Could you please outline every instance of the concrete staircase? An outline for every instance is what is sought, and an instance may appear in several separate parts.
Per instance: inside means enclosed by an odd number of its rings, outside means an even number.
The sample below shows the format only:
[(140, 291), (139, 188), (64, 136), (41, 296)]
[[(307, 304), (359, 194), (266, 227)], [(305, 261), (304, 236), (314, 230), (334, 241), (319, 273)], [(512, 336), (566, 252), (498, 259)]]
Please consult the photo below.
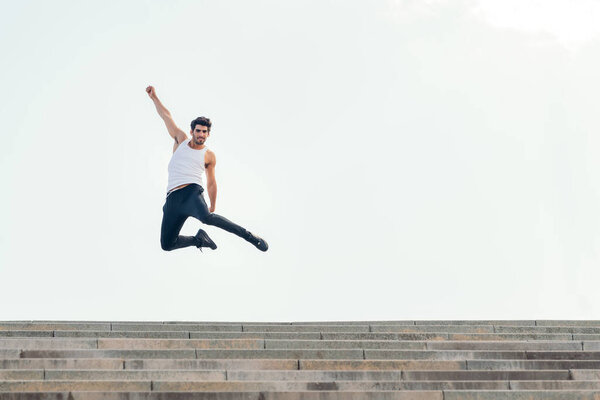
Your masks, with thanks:
[(20, 321), (0, 322), (0, 399), (253, 399), (439, 399), (600, 399), (600, 321), (531, 321), (402, 321), (283, 323), (165, 322), (92, 322)]

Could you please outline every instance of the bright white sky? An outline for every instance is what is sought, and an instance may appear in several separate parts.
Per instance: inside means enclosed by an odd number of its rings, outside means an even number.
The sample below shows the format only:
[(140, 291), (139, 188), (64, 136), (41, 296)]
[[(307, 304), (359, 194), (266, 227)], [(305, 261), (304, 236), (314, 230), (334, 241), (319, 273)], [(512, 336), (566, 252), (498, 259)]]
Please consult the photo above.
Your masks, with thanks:
[[(0, 18), (0, 77), (1, 99), (0, 196), (0, 319), (283, 321), (320, 320), (551, 318), (598, 318), (600, 311), (600, 150), (598, 98), (600, 91), (600, 3), (590, 0), (281, 1), (277, 0), (80, 2), (58, 1), (3, 2)], [(218, 213), (267, 238), (271, 249), (264, 254), (237, 237), (213, 227), (205, 228), (220, 248), (202, 253), (193, 247), (168, 253), (160, 249), (159, 234), (172, 141), (143, 89), (151, 83), (182, 129), (200, 114), (215, 122), (208, 146), (217, 153)], [(182, 233), (194, 234), (201, 224), (190, 218)]]

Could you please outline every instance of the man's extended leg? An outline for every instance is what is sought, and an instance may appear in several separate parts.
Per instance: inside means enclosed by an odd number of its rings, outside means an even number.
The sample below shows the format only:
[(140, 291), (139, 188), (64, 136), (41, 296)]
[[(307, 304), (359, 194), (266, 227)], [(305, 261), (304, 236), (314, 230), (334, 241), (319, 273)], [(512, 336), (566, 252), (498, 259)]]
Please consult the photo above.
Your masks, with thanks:
[(214, 213), (210, 213), (201, 192), (193, 197), (195, 213), (191, 215), (198, 219), (204, 224), (216, 226), (247, 240), (250, 234), (246, 229), (219, 215)]
[(216, 226), (240, 237), (253, 244), (262, 251), (266, 251), (268, 249), (268, 245), (263, 239), (256, 236), (242, 227), (222, 216), (214, 213), (210, 213), (206, 203), (202, 195), (203, 189), (193, 195), (194, 212), (192, 216), (198, 219), (205, 224)]

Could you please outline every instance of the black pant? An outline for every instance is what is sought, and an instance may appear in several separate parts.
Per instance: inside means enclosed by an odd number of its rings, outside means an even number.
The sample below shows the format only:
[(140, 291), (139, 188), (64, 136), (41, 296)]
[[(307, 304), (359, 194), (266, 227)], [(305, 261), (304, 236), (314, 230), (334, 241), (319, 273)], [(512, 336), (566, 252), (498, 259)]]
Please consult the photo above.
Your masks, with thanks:
[(175, 191), (167, 196), (163, 209), (163, 217), (161, 227), (161, 248), (168, 251), (184, 247), (193, 246), (197, 246), (198, 242), (194, 236), (181, 236), (179, 233), (187, 218), (191, 216), (196, 218), (205, 224), (216, 226), (247, 240), (250, 234), (247, 230), (240, 226), (219, 215), (209, 212), (207, 205), (202, 194), (204, 190), (199, 184), (191, 184)]

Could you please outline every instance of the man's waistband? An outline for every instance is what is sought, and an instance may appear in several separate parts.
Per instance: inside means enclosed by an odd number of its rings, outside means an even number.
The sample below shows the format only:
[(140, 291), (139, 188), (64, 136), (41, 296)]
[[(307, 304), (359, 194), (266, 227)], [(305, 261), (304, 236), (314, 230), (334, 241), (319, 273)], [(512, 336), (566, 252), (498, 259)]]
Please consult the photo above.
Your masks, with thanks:
[(186, 186), (174, 188), (167, 192), (166, 197), (177, 191), (180, 191), (186, 189), (195, 188), (193, 187), (201, 188), (201, 186), (195, 183), (193, 183), (186, 185)]

